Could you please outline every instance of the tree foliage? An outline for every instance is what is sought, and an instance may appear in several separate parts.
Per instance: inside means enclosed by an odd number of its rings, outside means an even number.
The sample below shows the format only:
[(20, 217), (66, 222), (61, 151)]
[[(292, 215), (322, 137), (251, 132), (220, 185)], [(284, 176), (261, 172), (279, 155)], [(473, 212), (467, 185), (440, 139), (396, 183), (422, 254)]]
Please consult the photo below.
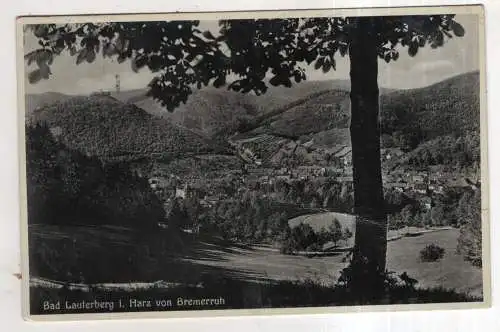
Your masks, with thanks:
[(462, 254), (467, 261), (476, 266), (482, 267), (482, 226), (480, 192), (470, 193), (463, 196), (460, 200), (458, 209), (459, 211), (459, 221), (461, 225), (460, 234), (458, 241), (457, 248), (458, 253)]
[(343, 233), (342, 231), (342, 227), (338, 219), (336, 218), (335, 217), (333, 221), (329, 226), (329, 236), (331, 241), (334, 242), (335, 246), (337, 245), (338, 241), (340, 241), (342, 238)]
[[(348, 46), (354, 38), (354, 17), (321, 17), (314, 18), (223, 20), (219, 22), (219, 31), (200, 31), (199, 21), (108, 22), (100, 23), (30, 25), (26, 27), (39, 39), (40, 48), (25, 55), (27, 65), (36, 64), (36, 68), (29, 73), (29, 81), (35, 83), (51, 76), (50, 67), (57, 56), (66, 51), (74, 57), (76, 63), (93, 62), (99, 52), (105, 57), (115, 58), (119, 63), (129, 59), (133, 69), (137, 71), (145, 67), (158, 75), (149, 83), (149, 93), (171, 111), (186, 101), (193, 89), (211, 85), (245, 93), (252, 92), (259, 95), (267, 91), (269, 85), (289, 87), (306, 79), (305, 64), (310, 64), (325, 73), (336, 68), (336, 57), (348, 54)], [(398, 60), (402, 48), (406, 48), (409, 56), (415, 56), (420, 48), (427, 46), (434, 48), (444, 45), (446, 39), (464, 35), (464, 28), (454, 20), (454, 15), (427, 15), (423, 16), (383, 16), (374, 18), (374, 25), (378, 57), (388, 62)], [(229, 74), (237, 78), (229, 82)]]

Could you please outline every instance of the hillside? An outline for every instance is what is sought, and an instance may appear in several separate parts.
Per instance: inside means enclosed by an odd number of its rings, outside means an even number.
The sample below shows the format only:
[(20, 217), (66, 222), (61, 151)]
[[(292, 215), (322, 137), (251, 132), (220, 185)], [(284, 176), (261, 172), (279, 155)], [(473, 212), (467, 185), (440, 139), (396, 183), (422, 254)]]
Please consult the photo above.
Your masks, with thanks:
[[(449, 134), (458, 134), (466, 130), (477, 130), (479, 126), (479, 72), (472, 72), (454, 77), (427, 87), (416, 89), (389, 91), (383, 90), (381, 94), (381, 116), (382, 132), (391, 135), (397, 132), (404, 133), (405, 138), (409, 140), (415, 136), (418, 142)], [(289, 108), (269, 118), (263, 120), (257, 128), (251, 131), (248, 136), (265, 133), (296, 138), (303, 135), (318, 133), (334, 128), (347, 128), (349, 124), (349, 110), (350, 104), (348, 90), (331, 90), (317, 95), (309, 96), (305, 102), (297, 106)]]
[[(218, 89), (210, 87), (194, 91), (186, 104), (182, 104), (173, 112), (169, 112), (152, 98), (147, 96), (147, 89), (140, 89), (111, 92), (112, 97), (124, 103), (133, 104), (150, 114), (167, 119), (176, 124), (211, 137), (230, 134), (239, 131), (248, 131), (264, 125), (273, 127), (272, 131), (257, 129), (257, 133), (273, 133), (286, 136), (290, 134), (294, 136), (334, 128), (328, 126), (332, 123), (331, 112), (332, 97), (336, 103), (340, 93), (343, 114), (348, 111), (350, 82), (346, 80), (326, 80), (324, 81), (307, 81), (294, 85), (290, 88), (282, 87), (270, 87), (266, 93), (260, 96), (229, 91), (223, 88)], [(26, 105), (29, 113), (38, 107), (46, 106), (58, 101), (69, 100), (72, 96), (55, 93), (46, 93), (26, 96)], [(317, 121), (316, 124), (320, 124), (320, 128), (309, 128), (311, 115), (320, 120), (325, 117), (329, 122)], [(318, 113), (303, 112), (319, 104), (324, 108)], [(394, 90), (380, 89), (385, 93)], [(343, 119), (345, 124), (345, 117), (342, 113)], [(293, 125), (290, 129), (289, 123)]]
[(468, 131), (478, 131), (480, 126), (479, 118), (480, 114), (479, 78), (479, 72), (471, 72), (451, 78), (424, 88), (409, 90), (401, 90), (381, 96), (381, 117), (382, 133), (393, 136), (396, 145), (413, 149), (423, 142), (444, 135), (460, 135)]
[(479, 166), (480, 160), (480, 138), (478, 132), (473, 131), (464, 133), (457, 137), (450, 135), (445, 135), (426, 141), (413, 150), (405, 154), (404, 157), (396, 161), (393, 166), (406, 167), (404, 168), (426, 167), (438, 165), (446, 165), (451, 168), (456, 167), (460, 168), (471, 167), (475, 167)]
[(47, 93), (35, 94), (25, 94), (25, 113), (28, 115), (32, 113), (35, 109), (53, 104), (59, 101), (63, 101), (71, 98), (71, 96), (56, 92), (45, 92)]
[[(147, 114), (159, 115), (165, 119), (150, 120), (161, 126), (169, 126), (202, 140), (201, 135), (216, 138), (227, 137), (238, 131), (238, 135), (232, 137), (233, 141), (243, 140), (270, 135), (276, 137), (273, 141), (284, 139), (288, 141), (312, 142), (311, 148), (329, 148), (341, 145), (349, 145), (350, 139), (348, 129), (350, 116), (349, 81), (329, 81), (305, 82), (289, 88), (270, 88), (264, 96), (244, 95), (222, 89), (208, 88), (195, 91), (186, 104), (170, 114), (152, 99), (146, 96), (146, 90), (133, 90), (110, 94), (133, 109), (147, 111), (142, 115), (154, 118)], [(409, 151), (414, 149), (420, 144), (439, 137), (449, 135), (459, 136), (466, 132), (473, 132), (479, 130), (479, 72), (472, 72), (451, 78), (424, 88), (404, 90), (395, 90), (381, 89), (381, 123), (384, 147), (399, 147)], [(270, 151), (267, 147), (257, 146), (257, 153), (269, 155), (270, 159), (282, 160), (271, 156), (279, 150)], [(58, 96), (45, 96), (43, 100), (49, 100)], [(166, 123), (172, 122), (191, 131)], [(149, 148), (156, 151), (150, 138)], [(63, 100), (69, 99), (62, 94)], [(145, 136), (153, 136), (144, 132)], [(192, 150), (188, 145), (187, 151)]]
[(320, 93), (334, 89), (348, 91), (350, 86), (349, 81), (341, 80), (333, 80), (329, 81), (308, 81), (295, 85), (290, 88), (282, 87), (271, 87), (264, 95), (258, 96), (251, 94), (243, 94), (222, 88), (218, 89), (210, 87), (194, 91), (187, 102), (173, 112), (169, 112), (152, 98), (146, 96), (147, 89), (125, 91), (118, 93), (111, 93), (114, 98), (126, 103), (131, 103), (143, 109), (151, 114), (166, 118), (175, 123), (207, 135), (212, 136), (222, 133), (227, 133), (236, 131), (243, 125), (264, 119), (266, 114), (273, 112), (281, 112), (288, 107), (292, 107), (295, 103), (316, 93)]
[[(416, 89), (381, 92), (381, 113), (382, 143), (384, 147), (396, 147), (411, 151), (424, 144), (420, 149), (401, 161), (401, 165), (411, 164), (415, 166), (440, 163), (447, 161), (456, 164), (459, 160), (472, 164), (478, 161), (479, 148), (477, 139), (467, 139), (467, 151), (458, 154), (455, 150), (461, 147), (455, 143), (456, 138), (449, 142), (448, 136), (461, 137), (477, 135), (479, 128), (479, 76), (477, 71), (454, 77), (427, 87)], [(234, 136), (232, 140), (242, 142), (257, 140), (262, 137), (274, 137), (274, 142), (284, 138), (302, 144), (307, 143), (307, 149), (328, 148), (350, 145), (349, 123), (350, 119), (350, 108), (349, 93), (344, 90), (330, 90), (315, 93), (261, 116), (255, 120), (261, 121), (248, 131)], [(266, 157), (269, 149), (261, 144), (245, 145), (265, 160), (271, 160), (273, 164), (281, 163), (285, 156), (291, 156), (285, 145), (274, 148), (274, 155)], [(309, 153), (293, 149), (294, 159), (304, 162), (315, 157)], [(439, 152), (439, 146), (446, 140), (446, 149)]]
[(202, 136), (189, 130), (173, 125), (167, 120), (158, 118), (131, 104), (125, 104), (111, 97), (104, 95), (93, 95), (85, 97), (73, 97), (33, 111), (30, 116), (30, 121), (47, 123), (53, 133), (71, 148), (76, 149), (88, 155), (94, 155), (106, 160), (112, 159), (129, 160), (147, 157), (169, 158), (187, 154), (196, 154), (214, 152), (224, 152), (226, 147), (211, 142)]
[(264, 133), (293, 138), (297, 138), (304, 135), (317, 133), (335, 128), (343, 128), (348, 127), (349, 121), (349, 92), (345, 90), (331, 90), (313, 95), (312, 98), (304, 98), (303, 102), (297, 105), (293, 105), (284, 111), (262, 121), (260, 126), (252, 131), (256, 133)]

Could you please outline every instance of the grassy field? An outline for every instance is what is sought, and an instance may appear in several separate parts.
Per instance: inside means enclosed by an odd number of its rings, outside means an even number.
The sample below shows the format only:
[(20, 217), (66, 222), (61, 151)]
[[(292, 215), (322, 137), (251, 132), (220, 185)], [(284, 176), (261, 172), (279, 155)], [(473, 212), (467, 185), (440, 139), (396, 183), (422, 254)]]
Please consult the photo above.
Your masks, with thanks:
[[(330, 257), (309, 257), (284, 255), (268, 249), (231, 245), (209, 241), (191, 242), (187, 239), (173, 238), (160, 233), (143, 238), (125, 229), (103, 229), (83, 227), (31, 226), (30, 233), (31, 276), (65, 281), (90, 283), (123, 282), (154, 282), (160, 280), (173, 283), (178, 282), (196, 284), (204, 280), (223, 277), (238, 280), (252, 280), (256, 282), (313, 280), (321, 284), (333, 285), (340, 272), (346, 265), (342, 255)], [(472, 266), (455, 253), (458, 230), (454, 229), (388, 242), (388, 270), (400, 273), (405, 272), (418, 280), (421, 287), (443, 287), (481, 297), (482, 281), (481, 270)], [(446, 250), (443, 259), (437, 262), (419, 262), (419, 251), (431, 242), (439, 245)]]
[[(154, 306), (154, 299), (171, 299), (174, 304), (178, 297), (189, 298), (225, 298), (223, 306), (207, 307), (203, 309), (357, 305), (378, 303), (360, 303), (350, 298), (351, 294), (335, 284), (340, 272), (347, 264), (341, 255), (326, 257), (311, 257), (284, 255), (270, 249), (235, 245), (214, 241), (193, 241), (186, 238), (176, 238), (160, 232), (152, 236), (139, 235), (126, 229), (110, 228), (43, 226), (31, 225), (30, 230), (30, 304), (32, 314), (48, 313), (42, 309), (45, 302), (115, 301), (115, 311), (126, 311), (187, 310), (196, 308), (174, 306), (170, 307)], [(389, 242), (388, 247), (388, 269), (399, 273), (406, 272), (420, 282), (416, 291), (398, 288), (390, 290), (381, 303), (390, 304), (476, 301), (481, 298), (482, 275), (480, 270), (471, 266), (454, 252), (458, 231), (453, 229)], [(418, 252), (426, 245), (435, 242), (445, 248), (446, 252), (442, 260), (437, 262), (419, 262)], [(152, 301), (153, 308), (118, 308), (117, 303), (122, 300), (128, 303), (129, 299)], [(86, 309), (80, 312), (100, 312)], [(66, 313), (57, 310), (50, 313)]]
[[(458, 230), (447, 230), (439, 232), (424, 234), (417, 237), (405, 238), (395, 241), (389, 242), (387, 255), (388, 265), (388, 270), (399, 273), (406, 272), (411, 276), (419, 281), (419, 286), (424, 288), (435, 287), (443, 287), (447, 289), (453, 289), (476, 296), (482, 296), (482, 275), (481, 270), (464, 261), (455, 251), (458, 234)], [(312, 279), (324, 284), (333, 284), (337, 279), (341, 270), (346, 266), (342, 255), (331, 257), (309, 257), (284, 255), (273, 251), (241, 249), (230, 252), (225, 252), (215, 247), (210, 252), (221, 259), (217, 260), (192, 260), (193, 263), (202, 264), (213, 267), (230, 267), (244, 272), (247, 277), (258, 279), (285, 280), (299, 280)], [(445, 254), (442, 260), (435, 262), (420, 262), (419, 257), (419, 251), (432, 242), (445, 248)]]
[(333, 212), (325, 212), (323, 213), (312, 214), (302, 215), (297, 217), (289, 220), (289, 226), (293, 228), (297, 226), (301, 223), (309, 224), (315, 231), (320, 231), (322, 227), (327, 228), (331, 224), (332, 224), (334, 219), (338, 220), (342, 226), (342, 228), (348, 228), (352, 231), (354, 231), (355, 219), (353, 215), (341, 213)]
[[(328, 228), (336, 218), (339, 221), (343, 229), (348, 228), (353, 235), (343, 246), (348, 247), (354, 245), (355, 225), (355, 215), (335, 212), (318, 212), (316, 213), (303, 214), (289, 220), (289, 226), (293, 228), (302, 223), (310, 225), (314, 231), (318, 232), (323, 228), (329, 229)], [(417, 233), (432, 232), (448, 230), (449, 227), (436, 227), (432, 228), (412, 227), (406, 227), (396, 230), (388, 230), (388, 241), (398, 240), (402, 237), (406, 235), (406, 233)]]
[[(482, 296), (482, 274), (481, 269), (474, 267), (469, 263), (464, 261), (463, 257), (456, 253), (457, 239), (460, 232), (455, 229), (432, 233), (428, 233), (417, 237), (404, 238), (388, 243), (388, 269), (394, 271), (401, 272), (405, 271), (411, 276), (419, 281), (420, 287), (430, 287), (439, 286), (456, 290), (476, 296)], [(419, 262), (419, 251), (427, 245), (435, 243), (445, 249), (445, 253), (443, 258), (436, 262)]]

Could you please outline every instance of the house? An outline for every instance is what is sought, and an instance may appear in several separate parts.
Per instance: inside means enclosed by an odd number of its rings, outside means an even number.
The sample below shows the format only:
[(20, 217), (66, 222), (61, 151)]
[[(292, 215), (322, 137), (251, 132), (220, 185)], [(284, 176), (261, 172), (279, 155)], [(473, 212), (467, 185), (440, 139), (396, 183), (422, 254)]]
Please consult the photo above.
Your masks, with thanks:
[(269, 177), (268, 175), (264, 175), (264, 176), (259, 177), (259, 182), (264, 183), (270, 182), (269, 181)]
[(168, 224), (163, 222), (159, 222), (157, 225), (161, 228), (166, 229), (168, 228)]
[(314, 143), (314, 139), (311, 139), (311, 140), (302, 144), (302, 146), (307, 147), (305, 148), (310, 148)]
[(167, 187), (168, 187), (168, 180), (162, 177), (152, 177), (148, 179), (148, 182), (151, 188), (151, 189), (156, 190), (163, 189)]
[(277, 177), (276, 175), (276, 180), (282, 181), (286, 181), (286, 182), (290, 181), (291, 177), (288, 175), (278, 175)]
[(323, 176), (325, 172), (325, 168), (324, 167), (314, 166), (298, 166), (296, 170), (298, 176), (304, 177), (311, 176)]
[(427, 193), (427, 189), (428, 189), (426, 184), (424, 183), (416, 183), (413, 185), (413, 189), (417, 192), (421, 194), (423, 194)]
[(254, 177), (258, 178), (269, 174), (273, 171), (272, 170), (263, 168), (248, 168), (247, 171), (248, 175)]
[(412, 177), (412, 181), (415, 183), (424, 183), (425, 181), (425, 180), (424, 176), (420, 175), (415, 175)]
[(444, 194), (444, 187), (445, 186), (439, 185), (435, 187), (434, 191), (439, 194)]
[(387, 184), (388, 187), (400, 192), (404, 192), (408, 187), (408, 184), (403, 182), (392, 182)]
[(53, 136), (57, 138), (62, 135), (63, 132), (61, 127), (57, 126), (55, 127), (53, 127), (49, 128), (49, 130)]
[(190, 225), (187, 225), (180, 230), (185, 233), (190, 234), (196, 235), (199, 234), (201, 226), (199, 223), (194, 224), (194, 223)]
[(325, 173), (328, 173), (329, 175), (338, 174), (342, 174), (344, 171), (344, 169), (339, 167), (334, 167), (330, 166), (325, 168)]
[(432, 198), (427, 196), (425, 197), (423, 197), (420, 201), (420, 205), (427, 211), (431, 209), (432, 205)]
[(388, 149), (383, 149), (381, 150), (381, 154), (382, 158), (388, 161), (392, 159), (394, 159), (400, 157), (405, 153), (400, 150), (401, 149), (395, 148), (386, 148)]
[(182, 185), (184, 186), (176, 186), (175, 189), (175, 197), (185, 199), (190, 197), (194, 197), (196, 194), (196, 193), (195, 189), (187, 184)]
[(448, 182), (448, 186), (454, 188), (461, 188), (468, 187), (470, 186), (468, 182), (464, 178), (461, 178), (457, 179), (453, 179)]
[(352, 166), (352, 151), (351, 147), (345, 146), (344, 146), (334, 154), (333, 158), (336, 165), (342, 167), (348, 167)]
[(340, 176), (336, 178), (337, 181), (341, 183), (352, 183), (353, 181), (353, 177), (351, 176)]
[(184, 199), (186, 198), (186, 194), (187, 188), (182, 188), (176, 187), (175, 192), (175, 197)]
[(283, 175), (290, 174), (290, 172), (288, 168), (287, 167), (283, 167), (281, 168), (277, 171), (278, 176), (279, 175)]

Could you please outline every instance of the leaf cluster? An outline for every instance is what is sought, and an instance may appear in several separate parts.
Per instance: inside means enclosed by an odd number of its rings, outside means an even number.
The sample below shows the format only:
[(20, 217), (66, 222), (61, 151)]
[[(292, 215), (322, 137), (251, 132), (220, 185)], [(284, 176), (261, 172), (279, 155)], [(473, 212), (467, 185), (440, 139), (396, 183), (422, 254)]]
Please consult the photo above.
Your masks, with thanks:
[[(465, 34), (463, 27), (454, 20), (454, 15), (432, 15), (428, 16), (391, 16), (360, 18), (356, 17), (335, 17), (267, 19), (223, 20), (219, 22), (219, 31), (200, 31), (198, 21), (111, 22), (103, 23), (29, 25), (28, 29), (38, 38), (41, 48), (24, 55), (28, 64), (37, 63), (37, 68), (29, 73), (29, 80), (32, 84), (51, 76), (50, 66), (55, 57), (65, 51), (76, 58), (76, 63), (93, 62), (100, 51), (104, 57), (113, 57), (119, 62), (129, 60), (133, 69), (137, 71), (144, 67), (157, 74), (149, 85), (149, 94), (171, 111), (186, 101), (194, 89), (212, 85), (217, 88), (224, 86), (231, 90), (259, 95), (267, 91), (268, 85), (289, 87), (306, 79), (305, 65), (312, 65), (325, 73), (336, 68), (336, 56), (347, 56), (349, 46), (359, 33), (369, 34), (377, 40), (378, 56), (388, 62), (398, 60), (400, 47), (406, 47), (410, 56), (416, 56), (418, 49), (428, 45), (433, 48), (442, 47), (447, 39)], [(369, 25), (359, 25), (361, 20), (369, 20)]]

